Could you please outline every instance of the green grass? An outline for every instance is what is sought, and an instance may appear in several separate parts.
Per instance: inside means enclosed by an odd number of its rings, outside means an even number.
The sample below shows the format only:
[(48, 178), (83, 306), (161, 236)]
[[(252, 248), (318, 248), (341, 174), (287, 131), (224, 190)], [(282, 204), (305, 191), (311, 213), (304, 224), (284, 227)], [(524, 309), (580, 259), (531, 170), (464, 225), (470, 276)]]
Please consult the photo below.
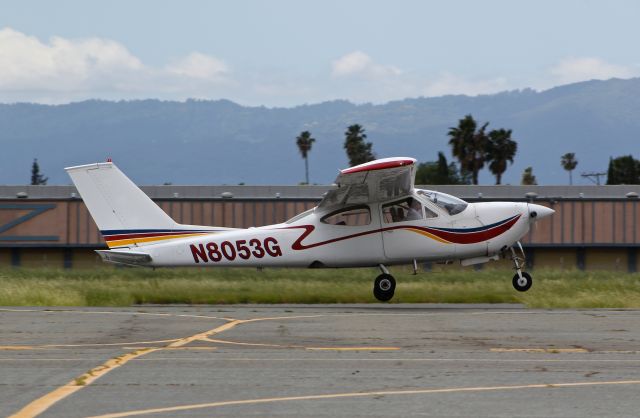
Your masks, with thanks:
[[(312, 303), (365, 303), (376, 302), (372, 295), (372, 280), (379, 272), (375, 269), (338, 269), (334, 270), (268, 269), (261, 271), (253, 269), (105, 269), (90, 270), (16, 269), (0, 269), (0, 306), (124, 306), (149, 303), (157, 304)], [(399, 267), (391, 270), (399, 283), (392, 303), (522, 303), (530, 307), (547, 308), (640, 308), (640, 274), (598, 271), (537, 270), (533, 272), (535, 286), (526, 293), (516, 292), (511, 285), (513, 271), (487, 269), (480, 271), (455, 269), (412, 275), (408, 269)]]

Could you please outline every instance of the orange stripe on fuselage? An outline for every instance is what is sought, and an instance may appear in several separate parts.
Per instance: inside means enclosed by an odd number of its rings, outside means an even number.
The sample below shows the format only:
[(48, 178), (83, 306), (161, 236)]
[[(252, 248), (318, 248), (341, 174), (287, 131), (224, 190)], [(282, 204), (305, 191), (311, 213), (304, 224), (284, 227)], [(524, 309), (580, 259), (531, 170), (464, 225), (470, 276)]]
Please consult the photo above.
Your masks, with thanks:
[(439, 237), (429, 232), (420, 229), (408, 227), (407, 229), (422, 235), (430, 238), (439, 242), (447, 244), (452, 244), (452, 242)]
[(116, 240), (106, 241), (109, 248), (119, 247), (137, 244), (142, 243), (146, 243), (166, 240), (173, 239), (182, 238), (205, 235), (213, 234), (209, 232), (202, 232), (198, 233), (187, 234), (171, 235), (166, 235), (150, 237), (131, 238), (129, 239)]

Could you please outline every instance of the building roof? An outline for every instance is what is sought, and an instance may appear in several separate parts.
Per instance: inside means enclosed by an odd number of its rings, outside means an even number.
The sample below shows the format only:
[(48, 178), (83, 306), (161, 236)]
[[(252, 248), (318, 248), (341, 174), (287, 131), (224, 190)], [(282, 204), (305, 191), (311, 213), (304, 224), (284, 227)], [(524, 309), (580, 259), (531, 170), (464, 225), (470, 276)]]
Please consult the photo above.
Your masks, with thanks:
[[(415, 187), (439, 191), (470, 200), (487, 199), (504, 199), (515, 200), (531, 198), (560, 200), (567, 199), (625, 199), (630, 192), (640, 194), (640, 185), (590, 186), (518, 186), (504, 185), (497, 186), (449, 185), (444, 186), (428, 185)], [(286, 198), (293, 199), (320, 199), (332, 186), (325, 185), (281, 186), (274, 185), (268, 186), (227, 185), (194, 186), (184, 185), (161, 185), (157, 186), (140, 186), (152, 199), (208, 199), (227, 198), (260, 199)], [(25, 194), (27, 199), (66, 199), (80, 197), (74, 186), (60, 186), (0, 185), (0, 199), (14, 199), (21, 193)], [(536, 193), (532, 195), (526, 193)]]

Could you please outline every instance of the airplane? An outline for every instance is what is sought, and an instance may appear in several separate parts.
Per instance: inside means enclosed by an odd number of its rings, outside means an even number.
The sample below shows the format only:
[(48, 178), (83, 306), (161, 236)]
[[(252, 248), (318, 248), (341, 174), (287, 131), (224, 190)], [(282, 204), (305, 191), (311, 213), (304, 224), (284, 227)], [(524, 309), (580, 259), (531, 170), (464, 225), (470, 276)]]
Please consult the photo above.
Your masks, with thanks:
[(321, 268), (376, 267), (382, 272), (374, 279), (373, 294), (380, 301), (389, 301), (394, 295), (397, 282), (386, 267), (413, 263), (415, 273), (418, 263), (431, 262), (451, 263), (458, 260), (464, 267), (510, 257), (516, 271), (511, 283), (517, 291), (527, 291), (532, 285), (532, 276), (523, 270), (524, 252), (519, 241), (528, 231), (534, 222), (552, 215), (554, 210), (538, 204), (519, 202), (490, 202), (468, 203), (454, 196), (440, 192), (414, 188), (416, 160), (406, 156), (380, 159), (341, 170), (332, 189), (326, 193), (318, 205), (282, 223), (245, 229), (179, 224), (172, 219), (110, 161), (66, 168), (109, 248), (96, 251), (105, 262), (131, 266), (162, 267), (190, 266), (205, 267), (288, 267)]

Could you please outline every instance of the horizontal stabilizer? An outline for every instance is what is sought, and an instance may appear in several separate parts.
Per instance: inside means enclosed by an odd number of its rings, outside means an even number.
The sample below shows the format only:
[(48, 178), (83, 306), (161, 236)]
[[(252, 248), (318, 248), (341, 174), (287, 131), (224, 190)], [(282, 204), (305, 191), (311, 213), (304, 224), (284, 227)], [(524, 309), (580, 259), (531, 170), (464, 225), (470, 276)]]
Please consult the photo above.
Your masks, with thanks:
[(146, 266), (150, 264), (152, 260), (151, 256), (145, 253), (129, 251), (100, 250), (99, 250), (96, 250), (96, 253), (101, 257), (103, 261), (118, 264), (137, 266)]

